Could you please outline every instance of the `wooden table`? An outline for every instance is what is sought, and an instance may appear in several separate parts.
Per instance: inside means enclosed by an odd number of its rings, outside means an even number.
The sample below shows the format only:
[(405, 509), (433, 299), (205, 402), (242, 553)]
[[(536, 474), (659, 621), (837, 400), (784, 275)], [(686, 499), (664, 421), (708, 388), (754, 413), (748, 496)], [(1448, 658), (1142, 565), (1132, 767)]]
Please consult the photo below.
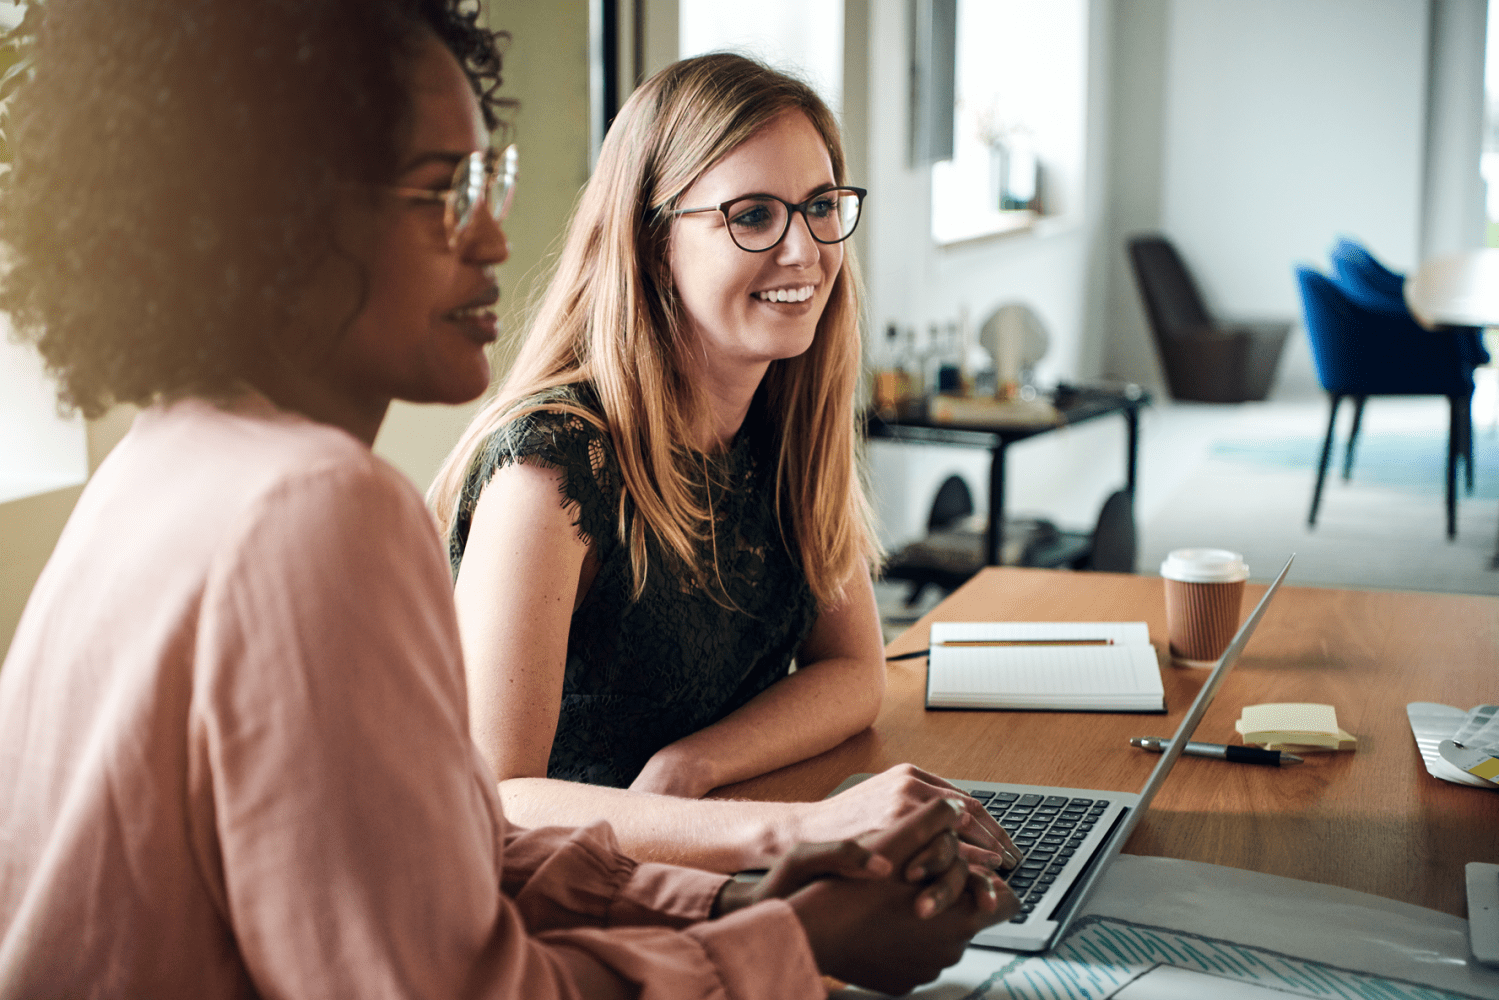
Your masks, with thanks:
[(1418, 321), (1429, 328), (1487, 326), (1499, 324), (1499, 249), (1481, 249), (1435, 257), (1424, 262), (1406, 281), (1404, 292), (1407, 305)]
[[(1302, 766), (1272, 768), (1182, 757), (1125, 850), (1131, 853), (1197, 860), (1350, 888), (1465, 916), (1464, 863), (1499, 862), (1499, 792), (1459, 786), (1430, 777), (1420, 758), (1406, 718), (1406, 703), (1425, 700), (1463, 708), (1499, 700), (1499, 598), (1283, 587), (1194, 735), (1204, 742), (1239, 743), (1233, 725), (1243, 705), (1280, 701), (1333, 703), (1341, 726), (1360, 739), (1357, 752), (1310, 755)], [(820, 799), (851, 773), (874, 772), (905, 760), (948, 777), (1137, 791), (1157, 758), (1127, 746), (1130, 735), (1171, 735), (1207, 672), (1171, 666), (1166, 657), (1162, 581), (1154, 577), (1007, 568), (984, 570), (888, 646), (888, 655), (925, 648), (932, 620), (1144, 620), (1162, 660), (1168, 715), (923, 710), (924, 658), (890, 663), (885, 702), (875, 725), (825, 754), (718, 792), (737, 797), (787, 801)], [(1250, 583), (1242, 607), (1246, 615), (1266, 588)]]

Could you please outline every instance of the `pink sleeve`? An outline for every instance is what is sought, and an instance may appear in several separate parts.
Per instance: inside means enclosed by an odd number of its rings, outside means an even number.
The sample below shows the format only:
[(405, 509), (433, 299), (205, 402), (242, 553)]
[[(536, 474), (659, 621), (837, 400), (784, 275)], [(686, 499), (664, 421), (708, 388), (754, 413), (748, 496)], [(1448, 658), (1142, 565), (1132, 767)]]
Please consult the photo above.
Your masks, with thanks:
[(517, 904), (529, 928), (539, 930), (581, 925), (604, 926), (660, 925), (681, 928), (708, 918), (714, 900), (727, 878), (722, 875), (661, 864), (636, 862), (620, 853), (613, 830), (604, 822), (581, 828), (542, 828), (531, 831), (509, 825), (506, 835), (502, 889)]
[(195, 644), (187, 794), (199, 869), (231, 926), (248, 971), (261, 995), (377, 998), (473, 995), (541, 1000), (577, 994), (554, 953), (559, 948), (583, 949), (640, 986), (645, 997), (821, 997), (822, 988), (797, 920), (784, 904), (764, 905), (685, 931), (677, 929), (704, 915), (722, 878), (633, 862), (618, 855), (608, 830), (507, 832), (494, 790), (468, 739), (464, 683), (448, 572), (428, 515), (410, 485), (372, 458), (368, 463), (337, 462), (286, 483), (257, 507), (209, 572), (195, 634), (182, 639)]

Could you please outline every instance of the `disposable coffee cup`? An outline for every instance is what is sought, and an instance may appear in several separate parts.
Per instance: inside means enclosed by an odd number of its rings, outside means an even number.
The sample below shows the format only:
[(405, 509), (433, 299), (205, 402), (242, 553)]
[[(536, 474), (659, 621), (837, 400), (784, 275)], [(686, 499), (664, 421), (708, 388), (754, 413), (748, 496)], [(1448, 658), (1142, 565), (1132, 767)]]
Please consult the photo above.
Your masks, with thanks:
[(1240, 553), (1219, 549), (1198, 548), (1174, 550), (1161, 564), (1160, 574), (1165, 583), (1165, 600), (1170, 652), (1175, 663), (1193, 667), (1211, 667), (1222, 656), (1238, 628), (1245, 580), (1248, 576), (1248, 567)]

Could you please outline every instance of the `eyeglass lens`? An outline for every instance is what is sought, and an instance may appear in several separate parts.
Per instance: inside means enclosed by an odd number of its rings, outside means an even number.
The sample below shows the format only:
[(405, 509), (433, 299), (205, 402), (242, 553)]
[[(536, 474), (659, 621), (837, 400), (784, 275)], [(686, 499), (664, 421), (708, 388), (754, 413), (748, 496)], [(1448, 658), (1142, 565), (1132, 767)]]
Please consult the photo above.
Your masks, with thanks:
[(508, 212), (514, 191), (518, 162), (518, 151), (512, 144), (500, 155), (498, 164), (493, 164), (489, 154), (475, 152), (466, 157), (458, 164), (449, 198), (448, 215), (452, 239), (456, 240), (468, 227), (480, 202), (485, 202), (495, 220), (503, 220)]
[[(736, 200), (724, 210), (730, 234), (737, 245), (748, 251), (764, 251), (777, 244), (788, 229), (790, 209), (786, 203), (772, 197), (752, 196)], [(824, 244), (838, 243), (849, 236), (857, 223), (860, 211), (860, 198), (856, 192), (846, 189), (833, 189), (815, 196), (806, 203), (802, 210), (813, 237)]]

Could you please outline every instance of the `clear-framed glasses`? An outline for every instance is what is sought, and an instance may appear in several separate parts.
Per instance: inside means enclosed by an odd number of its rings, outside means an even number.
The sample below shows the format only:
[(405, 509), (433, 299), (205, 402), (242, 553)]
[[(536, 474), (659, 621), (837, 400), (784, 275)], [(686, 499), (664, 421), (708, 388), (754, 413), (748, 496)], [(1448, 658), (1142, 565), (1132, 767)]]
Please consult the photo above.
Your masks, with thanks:
[(449, 246), (456, 246), (470, 226), (480, 206), (485, 206), (496, 221), (502, 221), (508, 213), (518, 174), (518, 149), (514, 143), (501, 150), (492, 149), (468, 154), (458, 161), (450, 186), (442, 190), (389, 186), (382, 188), (404, 198), (420, 201), (444, 203), (444, 223)]
[(743, 250), (756, 253), (770, 250), (780, 243), (789, 229), (792, 215), (802, 213), (813, 239), (824, 244), (835, 244), (847, 239), (857, 227), (867, 190), (855, 187), (836, 187), (815, 194), (800, 204), (793, 204), (772, 195), (760, 194), (744, 196), (713, 206), (670, 210), (667, 214), (673, 216), (709, 212), (722, 212), (731, 238)]

